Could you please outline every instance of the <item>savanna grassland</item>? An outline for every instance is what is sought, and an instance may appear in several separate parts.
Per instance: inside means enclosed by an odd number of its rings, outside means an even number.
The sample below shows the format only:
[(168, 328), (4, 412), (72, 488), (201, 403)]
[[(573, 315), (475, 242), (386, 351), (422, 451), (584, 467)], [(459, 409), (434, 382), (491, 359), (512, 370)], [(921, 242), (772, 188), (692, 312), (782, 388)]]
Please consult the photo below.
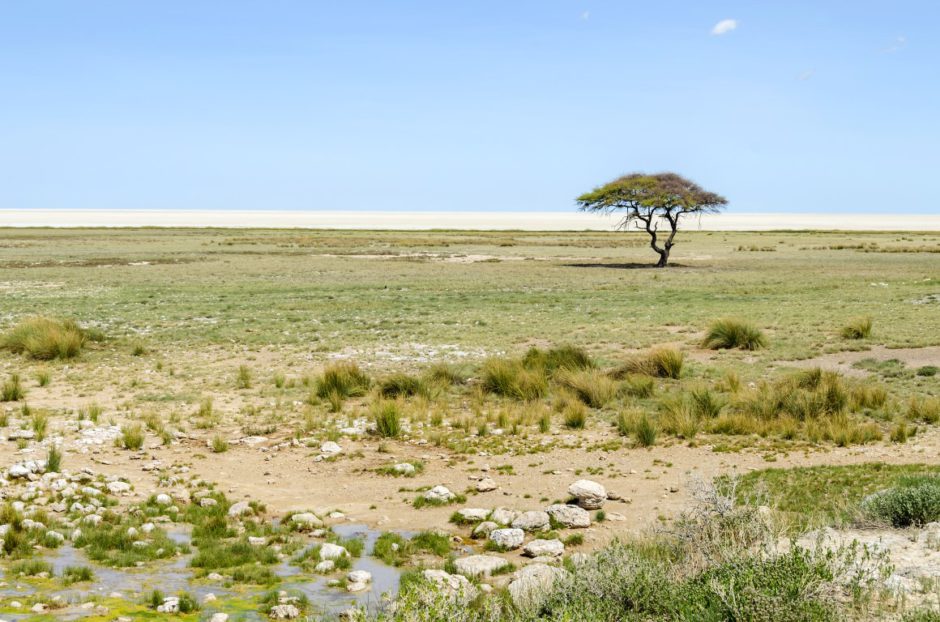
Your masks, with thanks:
[[(770, 620), (886, 619), (933, 620), (940, 588), (940, 531), (928, 527), (940, 519), (940, 241), (938, 233), (682, 232), (667, 269), (652, 269), (653, 257), (642, 234), (587, 232), (406, 232), (198, 229), (15, 229), (0, 232), (0, 453), (6, 473), (1, 519), (6, 582), (23, 588), (0, 593), (0, 614), (43, 620), (78, 611), (88, 619), (200, 619), (333, 616), (350, 605), (373, 605), (346, 615), (407, 620), (592, 619)], [(864, 565), (837, 535), (925, 542), (919, 554), (869, 551)], [(156, 578), (93, 590), (94, 577), (115, 569)], [(402, 594), (396, 608), (380, 607), (379, 592), (396, 589), (401, 573)], [(829, 538), (829, 558), (808, 546), (821, 532)]]

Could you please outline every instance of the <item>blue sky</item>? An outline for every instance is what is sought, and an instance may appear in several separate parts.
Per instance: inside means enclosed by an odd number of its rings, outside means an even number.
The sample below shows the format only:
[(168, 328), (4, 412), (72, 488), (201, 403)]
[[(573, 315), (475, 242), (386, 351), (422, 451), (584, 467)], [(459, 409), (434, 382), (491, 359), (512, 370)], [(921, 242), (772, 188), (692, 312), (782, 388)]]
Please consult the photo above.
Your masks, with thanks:
[(7, 0), (0, 3), (0, 208), (361, 209), (414, 210), (572, 210), (574, 196), (624, 172), (675, 170), (730, 198), (732, 211), (871, 212), (940, 213), (940, 3), (933, 1), (595, 1), (591, 0), (497, 1), (188, 1)]

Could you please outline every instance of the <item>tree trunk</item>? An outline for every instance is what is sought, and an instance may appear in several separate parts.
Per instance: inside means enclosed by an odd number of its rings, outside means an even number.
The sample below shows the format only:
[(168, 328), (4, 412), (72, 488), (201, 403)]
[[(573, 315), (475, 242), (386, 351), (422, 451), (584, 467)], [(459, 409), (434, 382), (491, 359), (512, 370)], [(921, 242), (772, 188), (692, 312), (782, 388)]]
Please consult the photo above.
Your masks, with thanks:
[(657, 268), (662, 268), (667, 266), (668, 259), (669, 255), (669, 248), (661, 250), (656, 249), (660, 257), (656, 265)]

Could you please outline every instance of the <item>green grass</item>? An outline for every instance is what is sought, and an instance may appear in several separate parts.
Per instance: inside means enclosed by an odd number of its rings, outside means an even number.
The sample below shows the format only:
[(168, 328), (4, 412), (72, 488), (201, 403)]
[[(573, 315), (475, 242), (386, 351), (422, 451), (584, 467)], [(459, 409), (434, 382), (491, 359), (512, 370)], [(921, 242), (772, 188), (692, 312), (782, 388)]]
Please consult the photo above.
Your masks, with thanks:
[(138, 450), (142, 448), (145, 438), (145, 434), (143, 426), (137, 422), (132, 424), (126, 424), (121, 427), (121, 434), (117, 441), (118, 444), (125, 449), (132, 450)]
[(940, 477), (940, 465), (889, 465), (881, 463), (866, 463), (861, 465), (804, 467), (788, 469), (768, 469), (746, 473), (739, 479), (739, 490), (744, 497), (765, 493), (770, 504), (781, 512), (797, 530), (824, 525), (847, 525), (864, 517), (860, 506), (866, 497), (880, 490), (892, 488), (908, 478), (928, 475)]
[(376, 541), (373, 550), (373, 555), (385, 563), (396, 567), (411, 563), (415, 555), (426, 554), (442, 558), (446, 557), (451, 551), (450, 538), (445, 534), (428, 531), (423, 531), (410, 538), (406, 538), (394, 532), (386, 532), (380, 535)]
[(93, 570), (89, 567), (85, 566), (68, 566), (63, 569), (61, 576), (65, 585), (71, 585), (75, 583), (94, 581), (95, 576)]
[[(612, 371), (611, 375), (617, 378), (625, 378), (631, 375), (644, 375), (652, 377), (678, 379), (681, 374), (684, 362), (684, 354), (675, 348), (659, 346), (652, 349), (648, 352), (631, 356), (619, 367)], [(648, 390), (641, 388), (633, 391), (641, 394)]]
[(387, 400), (382, 400), (372, 405), (372, 417), (376, 433), (379, 437), (386, 438), (396, 438), (400, 436), (402, 432), (401, 421), (401, 415), (399, 407), (395, 401)]
[(909, 476), (900, 478), (894, 486), (877, 492), (865, 499), (861, 505), (862, 512), (868, 517), (876, 521), (883, 522), (897, 528), (922, 525), (940, 520), (940, 475), (932, 476)]
[(380, 395), (385, 398), (408, 397), (419, 395), (427, 396), (430, 390), (428, 384), (421, 378), (403, 373), (395, 373), (381, 380), (378, 386)]
[(345, 361), (329, 364), (315, 380), (315, 392), (318, 398), (326, 398), (337, 395), (343, 398), (355, 397), (364, 395), (371, 385), (371, 379), (354, 363)]

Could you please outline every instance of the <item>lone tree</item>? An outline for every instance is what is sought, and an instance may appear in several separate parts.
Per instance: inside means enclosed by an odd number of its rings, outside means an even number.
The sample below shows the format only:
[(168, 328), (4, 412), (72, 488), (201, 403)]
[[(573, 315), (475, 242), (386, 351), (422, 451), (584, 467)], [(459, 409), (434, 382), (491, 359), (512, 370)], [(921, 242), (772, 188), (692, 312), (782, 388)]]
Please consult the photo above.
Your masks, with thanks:
[[(666, 267), (681, 217), (688, 214), (719, 213), (728, 201), (720, 195), (705, 190), (693, 182), (673, 173), (661, 173), (649, 175), (640, 173), (633, 173), (621, 177), (580, 196), (576, 200), (582, 211), (611, 213), (620, 211), (624, 214), (617, 228), (626, 229), (633, 225), (639, 230), (645, 230), (651, 237), (650, 246), (660, 257), (655, 267)], [(669, 232), (660, 234), (659, 227), (661, 223), (669, 224)], [(666, 236), (660, 247), (660, 235)]]

